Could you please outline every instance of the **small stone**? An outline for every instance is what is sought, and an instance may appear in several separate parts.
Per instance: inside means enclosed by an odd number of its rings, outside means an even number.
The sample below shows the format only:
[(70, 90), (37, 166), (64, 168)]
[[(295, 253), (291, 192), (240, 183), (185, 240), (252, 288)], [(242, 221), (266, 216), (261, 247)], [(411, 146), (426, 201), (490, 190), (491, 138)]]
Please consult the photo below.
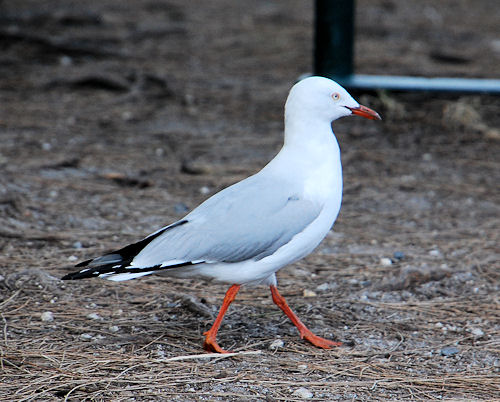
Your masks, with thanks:
[(438, 257), (442, 254), (441, 253), (439, 250), (435, 249), (434, 249), (430, 251), (429, 250), (429, 255), (433, 256), (434, 257)]
[(274, 350), (285, 347), (284, 346), (284, 341), (280, 339), (276, 339), (269, 345), (269, 349)]
[(322, 284), (317, 286), (316, 289), (318, 291), (326, 291), (330, 289), (330, 287), (329, 283), (324, 283)]
[(304, 372), (308, 370), (308, 366), (305, 364), (301, 364), (297, 366), (298, 370), (302, 372)]
[(97, 320), (101, 319), (101, 317), (96, 313), (91, 313), (87, 315), (87, 318)]
[(49, 311), (48, 311), (41, 313), (41, 317), (40, 317), (43, 322), (52, 322), (54, 319), (53, 313)]
[(431, 154), (429, 153), (425, 153), (422, 155), (422, 159), (427, 162), (432, 161), (432, 159), (433, 159)]
[(474, 335), (476, 337), (480, 337), (484, 336), (484, 331), (479, 328), (472, 328), (470, 331), (472, 335)]
[(174, 205), (174, 209), (175, 213), (179, 214), (183, 214), (187, 212), (190, 209), (183, 203), (179, 202)]
[(304, 289), (303, 292), (303, 297), (315, 297), (318, 295), (313, 291), (308, 289)]
[(81, 242), (79, 241), (77, 241), (73, 243), (73, 248), (78, 249), (84, 248), (83, 247), (83, 246)]
[(124, 121), (128, 121), (132, 120), (133, 116), (133, 114), (129, 111), (124, 111), (121, 116)]
[(392, 260), (389, 258), (388, 258), (384, 257), (386, 258), (381, 258), (380, 260), (380, 264), (383, 266), (388, 266), (392, 265)]
[(119, 327), (115, 325), (114, 326), (110, 326), (109, 328), (110, 332), (111, 332), (115, 333), (119, 331)]
[(72, 255), (68, 257), (67, 260), (71, 262), (76, 261), (78, 258), (74, 255)]
[(404, 253), (400, 251), (396, 251), (395, 253), (394, 251), (393, 258), (397, 260), (401, 260), (405, 258), (405, 254)]
[(83, 340), (88, 341), (92, 339), (92, 335), (87, 333), (84, 333), (80, 335), (80, 338)]
[(71, 57), (64, 55), (59, 58), (59, 62), (61, 66), (69, 66), (73, 64), (73, 59)]
[(443, 356), (452, 356), (458, 353), (459, 353), (459, 349), (453, 346), (449, 346), (441, 349), (440, 354)]
[(302, 387), (295, 390), (292, 395), (303, 399), (309, 399), (313, 398), (313, 393), (309, 390), (306, 388)]
[(158, 347), (156, 353), (158, 358), (160, 359), (164, 359), (165, 357), (165, 352), (161, 346), (162, 345), (158, 345)]
[(199, 190), (201, 194), (205, 195), (209, 193), (210, 193), (210, 191), (209, 187), (205, 186), (202, 186)]

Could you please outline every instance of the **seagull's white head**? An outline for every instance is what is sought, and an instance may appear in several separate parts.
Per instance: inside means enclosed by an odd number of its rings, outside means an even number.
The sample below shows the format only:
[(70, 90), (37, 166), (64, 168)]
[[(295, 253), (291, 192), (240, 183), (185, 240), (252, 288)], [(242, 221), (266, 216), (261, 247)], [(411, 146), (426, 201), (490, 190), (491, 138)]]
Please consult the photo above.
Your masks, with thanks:
[(329, 123), (339, 118), (353, 114), (375, 120), (381, 120), (379, 114), (373, 110), (361, 105), (341, 86), (334, 81), (327, 78), (316, 76), (303, 79), (293, 86), (286, 101), (285, 110), (285, 118), (287, 122), (291, 119), (300, 119), (310, 121), (325, 121)]

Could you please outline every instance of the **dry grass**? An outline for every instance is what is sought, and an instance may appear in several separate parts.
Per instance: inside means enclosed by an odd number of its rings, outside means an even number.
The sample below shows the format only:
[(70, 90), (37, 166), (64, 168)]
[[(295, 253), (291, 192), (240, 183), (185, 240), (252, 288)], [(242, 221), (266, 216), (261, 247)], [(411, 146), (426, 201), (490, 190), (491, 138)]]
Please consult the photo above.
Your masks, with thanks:
[[(497, 298), (491, 294), (472, 299), (467, 296), (424, 301), (384, 302), (354, 300), (346, 294), (332, 301), (327, 293), (313, 300), (295, 296), (288, 284), (301, 279), (290, 275), (283, 277), (284, 291), (290, 301), (306, 320), (317, 320), (334, 330), (348, 345), (329, 351), (317, 350), (300, 341), (293, 332), (287, 335), (286, 328), (292, 329), (259, 289), (243, 292), (240, 300), (230, 312), (221, 331), (221, 342), (235, 349), (236, 353), (225, 356), (200, 353), (201, 331), (210, 324), (210, 317), (203, 318), (181, 306), (183, 286), (181, 282), (174, 288), (164, 280), (157, 281), (150, 279), (124, 285), (62, 283), (29, 271), (22, 275), (14, 274), (5, 282), (12, 284), (13, 278), (21, 288), (10, 292), (1, 305), (3, 323), (0, 364), (1, 368), (0, 399), (26, 401), (60, 399), (65, 400), (99, 400), (158, 397), (183, 399), (260, 399), (291, 400), (295, 389), (306, 386), (318, 400), (329, 400), (335, 396), (362, 398), (429, 399), (454, 398), (494, 400), (500, 390), (497, 364), (500, 350), (500, 311)], [(197, 296), (221, 299), (223, 287), (210, 285), (193, 291)], [(268, 349), (278, 322), (277, 334), (285, 341), (285, 347), (274, 350)], [(456, 356), (441, 357), (440, 349), (455, 344), (459, 350)], [(486, 331), (481, 337), (467, 331), (474, 322)], [(165, 322), (158, 316), (174, 312), (181, 317)], [(41, 321), (41, 313), (51, 310), (54, 321)], [(346, 318), (342, 307), (348, 304), (351, 317)], [(348, 329), (340, 327), (340, 322), (350, 324)], [(455, 326), (443, 333), (442, 326)]]
[[(0, 95), (0, 401), (219, 400), (300, 400), (299, 387), (307, 388), (316, 400), (497, 400), (500, 393), (500, 359), (499, 178), (498, 97), (384, 93), (363, 95), (362, 102), (383, 114), (382, 123), (346, 118), (334, 125), (342, 150), (345, 185), (342, 211), (334, 229), (314, 255), (279, 272), (280, 291), (305, 323), (318, 335), (343, 341), (344, 346), (328, 351), (315, 349), (298, 338), (296, 330), (272, 303), (267, 289), (242, 289), (220, 328), (219, 343), (236, 354), (218, 357), (201, 353), (202, 333), (210, 327), (227, 286), (151, 277), (120, 284), (95, 280), (62, 283), (59, 279), (75, 262), (124, 245), (177, 218), (217, 190), (255, 172), (275, 154), (282, 141), (282, 102), (291, 83), (312, 66), (312, 13), (310, 3), (299, 0), (239, 2), (131, 1), (123, 8), (108, 0), (41, 2), (0, 2), (3, 20)], [(499, 53), (491, 49), (498, 39), (498, 25), (489, 0), (466, 2), (453, 0), (412, 2), (358, 1), (356, 65), (360, 73), (410, 75), (488, 77), (499, 67)], [(271, 350), (270, 344), (280, 337), (285, 346)], [(461, 57), (442, 57), (443, 48)]]

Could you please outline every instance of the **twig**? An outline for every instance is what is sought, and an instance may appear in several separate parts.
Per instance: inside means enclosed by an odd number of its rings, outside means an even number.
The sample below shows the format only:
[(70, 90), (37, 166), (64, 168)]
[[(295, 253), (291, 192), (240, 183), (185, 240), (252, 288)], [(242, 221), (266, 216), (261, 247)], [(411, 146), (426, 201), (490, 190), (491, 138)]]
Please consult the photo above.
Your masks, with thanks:
[(243, 352), (227, 353), (222, 354), (220, 353), (206, 353), (202, 354), (190, 355), (179, 356), (162, 360), (162, 362), (190, 360), (200, 359), (203, 360), (213, 359), (211, 358), (221, 359), (245, 355), (254, 355), (261, 354), (261, 351), (241, 351)]

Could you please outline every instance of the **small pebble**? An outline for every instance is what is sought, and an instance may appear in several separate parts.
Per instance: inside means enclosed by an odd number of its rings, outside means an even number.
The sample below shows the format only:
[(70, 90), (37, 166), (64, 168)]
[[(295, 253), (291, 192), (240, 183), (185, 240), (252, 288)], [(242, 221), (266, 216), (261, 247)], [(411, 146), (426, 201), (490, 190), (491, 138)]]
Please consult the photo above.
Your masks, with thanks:
[(322, 284), (317, 286), (316, 289), (316, 290), (321, 291), (325, 291), (330, 289), (330, 287), (329, 283), (324, 283)]
[(308, 366), (305, 364), (301, 364), (297, 366), (298, 370), (302, 372), (304, 372), (308, 370)]
[(274, 350), (285, 347), (284, 346), (284, 341), (280, 339), (276, 339), (269, 345), (269, 349)]
[(175, 213), (179, 214), (183, 214), (187, 212), (190, 209), (183, 203), (177, 203), (174, 205), (174, 209)]
[(313, 291), (308, 289), (304, 289), (303, 292), (303, 297), (315, 297), (318, 295)]
[(458, 353), (459, 353), (459, 349), (453, 346), (450, 346), (442, 348), (440, 352), (442, 356), (452, 356)]
[(384, 266), (388, 266), (392, 265), (392, 260), (389, 258), (381, 258), (380, 260), (380, 264)]
[(472, 328), (470, 331), (472, 335), (474, 335), (476, 337), (480, 337), (484, 336), (484, 331), (479, 328)]
[(113, 332), (114, 333), (119, 331), (119, 327), (117, 326), (110, 326), (109, 328), (110, 332)]
[(395, 251), (393, 255), (394, 259), (399, 260), (401, 260), (405, 258), (405, 254), (404, 253), (400, 251)]
[(441, 253), (439, 250), (435, 249), (432, 249), (434, 250), (429, 251), (429, 255), (436, 257), (438, 257), (442, 254)]
[(87, 333), (84, 333), (80, 335), (80, 337), (82, 340), (86, 340), (87, 341), (92, 339), (92, 335)]
[(59, 58), (59, 61), (60, 65), (65, 66), (69, 66), (73, 64), (73, 59), (71, 57), (64, 55)]
[(52, 322), (54, 319), (53, 313), (49, 311), (48, 311), (41, 313), (41, 317), (40, 317), (43, 322)]
[(158, 358), (160, 359), (164, 359), (165, 357), (165, 351), (162, 349), (158, 348), (158, 350), (156, 352)]
[(73, 248), (77, 249), (81, 249), (83, 246), (81, 242), (79, 241), (77, 241), (73, 243)]
[(313, 393), (309, 390), (306, 388), (302, 387), (295, 390), (292, 395), (303, 399), (309, 399), (313, 398)]
[(76, 256), (72, 255), (67, 258), (67, 260), (72, 262), (77, 260), (78, 258)]
[(201, 194), (205, 195), (209, 193), (210, 193), (210, 191), (209, 187), (205, 186), (202, 186), (199, 190)]
[(97, 320), (101, 319), (101, 317), (96, 313), (91, 313), (87, 315), (87, 318)]
[(124, 121), (128, 121), (132, 120), (133, 116), (133, 114), (129, 111), (124, 111), (121, 116)]

